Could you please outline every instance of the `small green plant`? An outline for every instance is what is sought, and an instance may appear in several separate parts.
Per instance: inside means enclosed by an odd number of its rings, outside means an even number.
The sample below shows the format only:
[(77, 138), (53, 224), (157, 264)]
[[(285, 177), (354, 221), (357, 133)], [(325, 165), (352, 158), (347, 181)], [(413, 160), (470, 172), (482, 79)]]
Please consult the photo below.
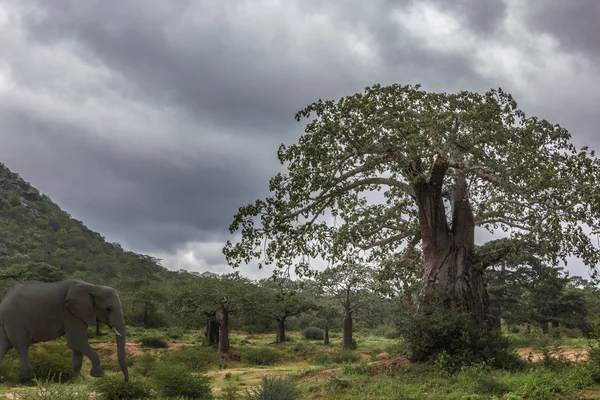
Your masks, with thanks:
[(303, 336), (306, 340), (323, 340), (324, 338), (324, 330), (320, 328), (312, 326), (306, 328), (301, 332)]
[(293, 380), (288, 377), (280, 377), (273, 376), (269, 377), (263, 377), (262, 380), (261, 385), (252, 392), (247, 391), (247, 400), (294, 400), (299, 397), (300, 393)]
[(32, 349), (29, 354), (30, 361), (33, 367), (35, 376), (39, 378), (47, 378), (55, 382), (64, 382), (73, 378), (74, 374), (72, 371), (72, 353), (70, 349), (63, 344), (50, 342), (41, 344)]
[(312, 360), (314, 363), (322, 365), (327, 365), (349, 363), (353, 363), (357, 362), (361, 360), (361, 356), (354, 351), (346, 349), (342, 349), (333, 351), (320, 352), (313, 355)]
[(129, 381), (125, 382), (122, 376), (116, 375), (109, 375), (95, 380), (90, 383), (92, 390), (100, 394), (103, 400), (141, 399), (150, 398), (155, 391), (152, 383), (141, 377), (130, 376)]
[(139, 338), (138, 341), (143, 347), (156, 348), (167, 348), (168, 346), (168, 342), (167, 338), (161, 336), (153, 335), (146, 335)]
[(36, 387), (36, 391), (25, 391), (20, 393), (18, 398), (22, 400), (89, 400), (91, 392), (83, 388), (73, 388), (71, 385), (59, 384), (54, 383), (52, 379), (48, 378), (44, 379), (35, 378), (34, 380)]
[(273, 365), (279, 362), (283, 359), (283, 355), (281, 351), (272, 348), (266, 347), (262, 347), (260, 348), (246, 348), (242, 349), (242, 359), (246, 364), (251, 365)]
[(200, 374), (192, 374), (189, 368), (184, 365), (169, 364), (165, 364), (155, 369), (152, 378), (161, 394), (167, 397), (180, 397), (196, 399), (211, 399), (211, 392), (209, 384), (209, 378)]
[(192, 346), (181, 350), (168, 352), (160, 357), (161, 363), (172, 363), (185, 365), (193, 372), (199, 372), (205, 370), (211, 365), (217, 363), (220, 357), (212, 347), (204, 346)]
[(135, 363), (135, 370), (143, 376), (149, 376), (154, 369), (156, 365), (157, 357), (154, 356), (147, 351), (144, 354), (136, 358)]
[(170, 339), (181, 339), (184, 335), (186, 330), (182, 327), (176, 326), (173, 327), (169, 327), (166, 332), (167, 337)]

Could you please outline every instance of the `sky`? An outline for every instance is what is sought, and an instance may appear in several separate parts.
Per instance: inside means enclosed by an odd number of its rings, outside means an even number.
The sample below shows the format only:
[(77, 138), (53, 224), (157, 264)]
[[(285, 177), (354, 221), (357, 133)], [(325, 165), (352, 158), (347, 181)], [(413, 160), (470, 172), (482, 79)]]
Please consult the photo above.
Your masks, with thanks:
[[(499, 87), (512, 94), (525, 112), (564, 126), (572, 133), (574, 143), (600, 151), (600, 89), (600, 0), (432, 0), (428, 1), (352, 0), (252, 0), (192, 0), (107, 2), (99, 0), (0, 0), (0, 160), (86, 225), (128, 249), (158, 257), (166, 268), (196, 271), (231, 272), (221, 252), (224, 242), (231, 237), (228, 228), (238, 207), (268, 195), (268, 179), (281, 168), (275, 154), (281, 143), (294, 144), (305, 127), (294, 120), (294, 113), (319, 98), (336, 100), (375, 83), (422, 84), (426, 91), (483, 91)], [(271, 274), (251, 266), (240, 271), (251, 278)], [(587, 276), (587, 268), (575, 261), (569, 268), (574, 274)]]

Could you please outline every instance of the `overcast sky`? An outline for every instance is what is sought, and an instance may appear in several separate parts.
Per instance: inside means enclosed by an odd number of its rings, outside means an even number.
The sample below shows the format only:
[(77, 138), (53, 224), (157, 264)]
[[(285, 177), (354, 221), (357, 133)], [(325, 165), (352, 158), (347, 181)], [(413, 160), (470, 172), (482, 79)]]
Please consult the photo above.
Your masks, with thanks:
[[(304, 124), (294, 121), (294, 113), (319, 98), (332, 99), (362, 91), (365, 86), (380, 83), (422, 84), (424, 89), (437, 91), (484, 90), (500, 87), (514, 95), (525, 112), (569, 128), (578, 147), (586, 144), (600, 152), (600, 78), (600, 0), (433, 0), (429, 1), (351, 0), (194, 1), (0, 0), (0, 161), (24, 177), (88, 227), (131, 250), (161, 257), (166, 268), (229, 273), (221, 250), (237, 208), (268, 194), (268, 179), (279, 167), (275, 154), (280, 143), (292, 144), (302, 132)], [(569, 269), (587, 277), (586, 268), (575, 262)], [(258, 277), (257, 269), (242, 269), (244, 275)]]

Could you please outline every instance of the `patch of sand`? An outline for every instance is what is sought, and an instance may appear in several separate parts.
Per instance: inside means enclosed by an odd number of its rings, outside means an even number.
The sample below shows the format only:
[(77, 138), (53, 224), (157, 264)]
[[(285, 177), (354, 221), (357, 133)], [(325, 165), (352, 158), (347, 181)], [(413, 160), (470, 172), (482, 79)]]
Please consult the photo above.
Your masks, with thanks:
[[(557, 359), (562, 358), (571, 361), (583, 361), (587, 359), (588, 355), (588, 349), (584, 348), (576, 348), (564, 346), (560, 346), (560, 347), (550, 350), (550, 357)], [(542, 352), (531, 348), (523, 348), (517, 350), (517, 354), (523, 358), (528, 360), (530, 356), (532, 361), (539, 361), (544, 357)]]

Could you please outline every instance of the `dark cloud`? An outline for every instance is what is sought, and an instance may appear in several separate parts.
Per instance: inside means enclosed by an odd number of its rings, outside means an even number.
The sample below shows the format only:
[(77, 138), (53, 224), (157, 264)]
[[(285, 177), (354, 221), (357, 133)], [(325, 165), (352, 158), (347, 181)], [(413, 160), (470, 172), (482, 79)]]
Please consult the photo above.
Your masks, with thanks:
[(268, 187), (260, 168), (243, 159), (225, 158), (219, 163), (201, 158), (188, 158), (169, 154), (154, 157), (150, 154), (138, 154), (118, 148), (106, 140), (93, 139), (78, 127), (41, 119), (13, 111), (9, 113), (0, 110), (0, 120), (4, 129), (11, 132), (12, 137), (4, 141), (0, 154), (21, 166), (17, 171), (74, 216), (99, 232), (110, 233), (113, 239), (142, 251), (173, 250), (179, 245), (191, 239), (200, 241), (222, 239), (228, 232), (228, 227), (238, 207), (266, 194)]
[[(293, 120), (294, 113), (319, 98), (338, 99), (374, 83), (421, 83), (428, 91), (483, 90), (500, 86), (514, 95), (527, 112), (570, 127), (577, 141), (590, 140), (600, 122), (596, 109), (600, 98), (595, 97), (586, 70), (575, 80), (556, 65), (576, 68), (542, 49), (535, 36), (507, 25), (512, 2), (495, 0), (351, 1), (290, 0), (281, 2), (184, 0), (152, 2), (132, 0), (115, 5), (104, 0), (5, 1), (15, 17), (5, 26), (0, 5), (0, 118), (1, 134), (0, 160), (20, 173), (88, 226), (136, 251), (163, 255), (170, 265), (226, 270), (221, 248), (236, 209), (266, 194), (269, 177), (280, 168), (275, 155), (280, 142), (292, 143), (304, 127)], [(561, 1), (545, 3), (548, 7), (527, 8), (528, 20), (541, 32), (553, 32), (566, 49), (576, 49), (581, 54), (592, 54), (599, 44), (583, 35), (592, 31), (594, 1), (576, 3), (588, 6), (581, 19)], [(451, 19), (460, 27), (428, 41), (431, 25), (424, 10), (429, 6)], [(13, 86), (3, 91), (6, 81)], [(503, 53), (508, 48), (519, 51)]]
[(600, 2), (593, 0), (564, 1), (560, 0), (537, 0), (529, 3), (527, 8), (528, 20), (531, 28), (552, 35), (566, 52), (581, 52), (584, 56), (595, 58), (595, 63), (600, 56), (600, 23)]

